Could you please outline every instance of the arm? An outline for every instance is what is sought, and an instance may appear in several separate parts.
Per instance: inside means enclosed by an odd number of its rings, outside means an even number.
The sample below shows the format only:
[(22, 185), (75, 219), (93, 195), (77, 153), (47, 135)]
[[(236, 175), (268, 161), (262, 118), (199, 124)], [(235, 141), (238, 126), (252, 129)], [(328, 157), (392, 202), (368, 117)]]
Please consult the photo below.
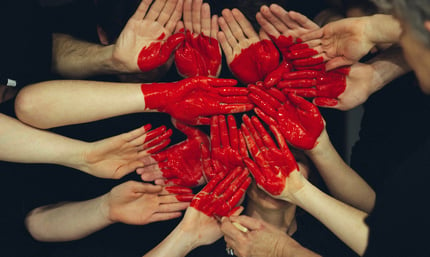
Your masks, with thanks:
[(181, 16), (182, 6), (182, 0), (168, 1), (152, 0), (146, 0), (141, 2), (135, 13), (128, 21), (123, 30), (115, 42), (108, 42), (112, 45), (103, 45), (86, 42), (64, 34), (54, 34), (53, 41), (53, 67), (54, 71), (68, 78), (80, 79), (96, 75), (111, 74), (130, 74), (150, 71), (161, 66), (166, 64), (172, 53), (183, 39), (183, 35), (172, 36), (175, 27)]
[(241, 201), (251, 181), (247, 170), (239, 167), (233, 170), (224, 172), (219, 172), (193, 199), (183, 219), (173, 231), (158, 245), (143, 257), (149, 257), (153, 256), (160, 257), (164, 256), (169, 257), (181, 257), (186, 255), (193, 249), (199, 246), (209, 244), (214, 242), (222, 236), (219, 224), (215, 217), (221, 217), (234, 215), (238, 215), (244, 208), (237, 206)]
[(1, 160), (13, 162), (32, 163), (48, 163), (61, 165), (80, 170), (95, 176), (107, 178), (119, 178), (133, 171), (137, 168), (144, 165), (140, 159), (145, 156), (164, 147), (170, 142), (169, 139), (171, 132), (162, 127), (152, 131), (148, 132), (151, 126), (147, 125), (132, 131), (116, 136), (102, 140), (90, 143), (72, 139), (49, 132), (30, 127), (16, 120), (4, 115), (0, 115), (1, 125), (0, 132), (0, 150)]
[[(191, 190), (185, 188), (177, 195), (169, 193), (168, 188), (164, 189), (160, 186), (153, 185), (135, 181), (129, 181), (115, 187), (108, 193), (104, 195), (90, 200), (79, 202), (68, 202), (39, 207), (30, 212), (26, 219), (26, 225), (28, 230), (35, 239), (41, 241), (68, 241), (80, 239), (104, 228), (112, 224), (119, 222), (136, 225), (142, 225), (154, 222), (176, 218), (181, 215), (181, 210), (184, 210), (189, 204), (185, 202), (181, 202), (177, 199), (188, 200), (192, 199)], [(177, 198), (182, 195), (187, 196), (191, 196), (187, 198)]]
[(48, 128), (92, 121), (127, 114), (140, 112), (155, 111), (167, 113), (178, 120), (191, 125), (210, 124), (210, 116), (217, 114), (224, 114), (242, 112), (250, 110), (252, 106), (246, 96), (248, 92), (246, 88), (235, 87), (237, 81), (230, 79), (221, 79), (202, 77), (195, 77), (171, 83), (150, 83), (146, 84), (132, 83), (121, 83), (86, 81), (71, 80), (53, 81), (48, 81), (35, 84), (26, 87), (19, 93), (15, 102), (15, 107), (18, 118), (22, 121), (33, 126), (41, 128)]
[(352, 249), (362, 255), (367, 245), (368, 228), (364, 220), (367, 214), (327, 195), (306, 180), (299, 170), (298, 166), (287, 145), (284, 138), (279, 130), (271, 124), (270, 128), (276, 140), (277, 146), (257, 118), (253, 117), (251, 121), (244, 119), (244, 127), (243, 132), (253, 159), (246, 158), (245, 162), (253, 176), (258, 186), (270, 195), (275, 198), (290, 202), (304, 209), (320, 221)]

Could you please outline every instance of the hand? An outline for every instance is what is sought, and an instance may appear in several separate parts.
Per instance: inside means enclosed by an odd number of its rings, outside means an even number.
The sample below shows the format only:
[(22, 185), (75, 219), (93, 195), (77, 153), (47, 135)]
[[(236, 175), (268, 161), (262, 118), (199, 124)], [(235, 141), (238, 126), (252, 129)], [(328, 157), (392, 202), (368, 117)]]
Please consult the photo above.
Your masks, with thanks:
[(140, 174), (143, 181), (155, 181), (156, 184), (170, 184), (188, 187), (194, 187), (206, 183), (203, 174), (202, 153), (203, 149), (210, 149), (209, 140), (208, 136), (197, 128), (188, 126), (175, 120), (174, 125), (187, 136), (186, 140), (170, 147), (160, 152), (147, 157), (144, 163), (155, 163), (152, 165), (146, 165), (142, 168), (137, 169), (137, 173)]
[[(167, 62), (173, 52), (184, 39), (184, 34), (178, 34), (172, 35), (177, 23), (181, 19), (182, 5), (182, 0), (162, 1), (164, 0), (143, 0), (140, 4), (135, 13), (129, 20), (117, 40), (113, 52), (113, 57), (116, 62), (120, 66), (119, 70), (129, 73), (146, 72), (159, 67)], [(151, 7), (148, 12), (149, 5)]]
[(245, 164), (249, 169), (259, 187), (272, 196), (279, 198), (286, 191), (290, 191), (294, 192), (299, 189), (294, 188), (300, 186), (292, 183), (293, 186), (288, 187), (290, 174), (295, 173), (299, 173), (298, 166), (283, 137), (276, 127), (271, 124), (270, 128), (276, 139), (279, 146), (277, 146), (269, 134), (265, 129), (257, 117), (253, 116), (250, 120), (249, 116), (243, 115), (242, 133), (244, 134), (248, 148), (254, 161), (249, 158), (245, 158)]
[(292, 11), (288, 12), (280, 6), (276, 4), (272, 4), (270, 7), (262, 6), (260, 10), (256, 15), (257, 21), (261, 26), (261, 27), (270, 37), (275, 43), (282, 53), (285, 62), (290, 62), (294, 68), (307, 69), (320, 69), (323, 67), (322, 62), (323, 62), (322, 58), (316, 58), (311, 56), (318, 54), (317, 50), (310, 49), (307, 44), (302, 44), (301, 36), (312, 31), (316, 30), (320, 27), (305, 16)]
[(335, 68), (347, 65), (351, 65), (359, 61), (364, 56), (368, 54), (375, 45), (370, 39), (366, 30), (368, 26), (366, 23), (366, 19), (360, 18), (349, 18), (329, 23), (320, 29), (307, 34), (302, 37), (304, 41), (306, 41), (318, 52), (320, 57), (327, 61), (326, 66), (326, 70), (331, 70)]
[(193, 199), (190, 206), (211, 217), (218, 217), (229, 216), (236, 211), (238, 207), (236, 207), (242, 199), (242, 198), (251, 182), (247, 168), (238, 167), (233, 170), (225, 172), (220, 172), (211, 180), (208, 183)]
[(194, 77), (171, 83), (164, 83), (142, 84), (141, 89), (145, 98), (145, 109), (153, 109), (170, 114), (171, 116), (179, 121), (192, 125), (210, 125), (210, 116), (215, 115), (245, 112), (251, 110), (253, 107), (247, 96), (249, 90), (245, 88), (234, 87), (238, 81), (230, 79), (221, 79), (202, 77)]
[(106, 178), (118, 179), (144, 165), (141, 159), (146, 156), (156, 152), (167, 146), (170, 142), (171, 130), (167, 130), (164, 126), (158, 128), (150, 131), (152, 125), (148, 124), (133, 131), (109, 138), (92, 143), (91, 142), (83, 154), (85, 167), (81, 169), (97, 177)]
[[(242, 134), (237, 129), (235, 118), (231, 115), (227, 116), (228, 127), (225, 116), (221, 115), (215, 116), (212, 117), (210, 132), (211, 134), (211, 160), (216, 166), (221, 165), (226, 170), (231, 170), (238, 166), (244, 167), (243, 158), (248, 156), (248, 154), (245, 141)], [(208, 174), (206, 171), (206, 176), (208, 180), (212, 179), (217, 173)]]
[[(282, 256), (286, 257), (299, 256), (320, 256), (316, 254), (310, 255), (304, 255), (305, 252), (310, 253), (311, 251), (304, 248), (287, 234), (270, 224), (260, 219), (257, 219), (244, 215), (222, 219), (221, 227), (227, 247), (232, 248), (236, 256), (242, 257), (247, 256), (257, 257), (260, 256)], [(235, 227), (233, 223), (237, 223), (247, 228), (248, 232), (242, 232)]]
[(264, 80), (267, 74), (276, 69), (279, 64), (279, 53), (275, 46), (270, 40), (267, 35), (263, 34), (260, 36), (256, 33), (251, 24), (238, 9), (231, 10), (226, 9), (222, 11), (222, 16), (218, 20), (221, 30), (218, 34), (218, 39), (225, 54), (227, 63), (230, 70), (242, 83), (246, 84), (253, 83)]
[(283, 93), (287, 94), (291, 92), (299, 96), (310, 98), (314, 98), (313, 101), (316, 105), (331, 106), (336, 106), (338, 103), (337, 98), (345, 91), (346, 85), (346, 78), (350, 70), (348, 66), (344, 68), (339, 68), (328, 72), (320, 71), (301, 71), (286, 73), (283, 74), (283, 80), (278, 83), (277, 87), (283, 91)]
[(296, 148), (308, 150), (314, 148), (318, 143), (317, 139), (318, 139), (325, 126), (323, 119), (317, 107), (311, 103), (304, 99), (291, 93), (285, 95), (277, 89), (273, 88), (265, 90), (254, 85), (249, 86), (250, 92), (249, 97), (259, 108), (254, 109), (257, 115), (268, 124), (278, 127), (282, 134), (289, 143)]
[(142, 225), (154, 222), (172, 219), (180, 216), (182, 211), (188, 207), (190, 203), (178, 201), (178, 196), (183, 195), (188, 196), (192, 195), (191, 189), (183, 188), (175, 188), (173, 193), (169, 193), (168, 188), (164, 188), (160, 186), (134, 181), (128, 181), (115, 187), (107, 194), (103, 196), (102, 213), (104, 213), (105, 217), (113, 223), (118, 222), (135, 225)]
[(179, 24), (186, 27), (179, 30), (184, 31), (185, 28), (185, 40), (175, 52), (175, 62), (178, 73), (184, 77), (206, 76), (213, 77), (218, 77), (221, 70), (221, 50), (218, 42), (216, 38), (219, 29), (217, 16), (211, 17), (209, 4), (207, 3), (202, 4), (202, 0), (185, 0), (183, 15), (184, 24), (180, 23)]

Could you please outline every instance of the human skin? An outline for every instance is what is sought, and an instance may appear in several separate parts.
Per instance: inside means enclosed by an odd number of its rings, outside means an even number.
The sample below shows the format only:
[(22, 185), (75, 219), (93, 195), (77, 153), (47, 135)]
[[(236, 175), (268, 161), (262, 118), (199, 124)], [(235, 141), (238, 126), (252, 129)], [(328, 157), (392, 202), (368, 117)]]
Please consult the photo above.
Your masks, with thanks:
[(184, 77), (203, 76), (218, 77), (221, 70), (221, 50), (217, 38), (217, 34), (219, 30), (218, 21), (218, 17), (214, 14), (211, 18), (210, 7), (208, 3), (204, 3), (200, 0), (184, 0), (183, 22), (179, 22), (176, 29), (185, 34), (185, 39), (175, 52), (175, 62), (178, 73)]
[[(185, 188), (181, 191), (175, 190), (182, 193), (170, 193), (168, 189), (160, 186), (134, 181), (127, 181), (113, 188), (110, 192), (98, 197), (84, 201), (76, 202), (65, 202), (39, 207), (31, 211), (26, 218), (26, 225), (33, 238), (39, 241), (58, 242), (76, 240), (82, 238), (113, 224), (118, 222), (135, 225), (142, 225), (154, 222), (172, 219), (181, 216), (181, 211), (185, 209), (189, 206), (189, 202), (181, 202), (178, 197), (182, 195), (191, 195), (192, 191)], [(188, 201), (190, 201), (192, 197), (188, 197)]]
[(69, 138), (46, 131), (37, 129), (26, 125), (19, 121), (5, 115), (1, 114), (0, 118), (2, 125), (0, 129), (0, 139), (2, 143), (0, 146), (0, 159), (4, 161), (23, 163), (46, 163), (62, 165), (73, 168), (98, 177), (118, 179), (144, 165), (141, 159), (152, 152), (155, 152), (168, 145), (170, 140), (171, 131), (161, 127), (153, 131), (149, 131), (151, 127), (147, 125), (129, 132), (95, 142), (85, 142)]
[[(124, 28), (118, 37), (114, 42), (110, 42), (103, 37), (102, 28), (98, 29), (102, 44), (96, 44), (84, 41), (65, 34), (61, 34), (57, 33), (53, 35), (53, 71), (66, 78), (73, 79), (81, 79), (97, 75), (110, 74), (141, 74), (143, 73), (139, 66), (144, 67), (145, 72), (153, 70), (162, 65), (170, 65), (168, 60), (175, 49), (183, 40), (182, 36), (173, 38), (168, 40), (174, 31), (175, 27), (181, 16), (183, 0), (166, 1), (162, 0), (143, 0), (134, 14), (128, 21)], [(141, 63), (142, 59), (138, 56), (143, 53), (146, 55), (145, 60), (146, 63)], [(154, 48), (155, 44), (160, 48)]]
[(248, 111), (253, 107), (246, 96), (248, 92), (246, 88), (235, 87), (237, 81), (230, 79), (221, 79), (202, 77), (196, 77), (170, 83), (150, 83), (146, 84), (134, 83), (121, 83), (71, 80), (49, 81), (39, 83), (28, 86), (21, 90), (15, 102), (15, 107), (18, 118), (26, 123), (39, 128), (48, 128), (72, 124), (82, 123), (131, 113), (160, 111), (169, 113), (173, 117), (183, 122), (194, 125), (210, 123), (210, 116), (217, 114), (227, 114)]

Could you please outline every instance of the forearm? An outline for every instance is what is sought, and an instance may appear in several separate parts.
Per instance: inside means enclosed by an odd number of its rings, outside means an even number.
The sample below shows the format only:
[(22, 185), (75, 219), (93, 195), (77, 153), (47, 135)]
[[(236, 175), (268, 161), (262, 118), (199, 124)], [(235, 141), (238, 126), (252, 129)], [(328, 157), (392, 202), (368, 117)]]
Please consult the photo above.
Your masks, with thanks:
[(53, 205), (43, 206), (35, 209), (29, 213), (26, 219), (26, 226), (33, 238), (39, 241), (56, 242), (76, 240), (83, 238), (112, 224), (112, 223), (106, 216), (102, 210), (102, 206), (103, 196), (86, 201), (80, 202), (73, 202), (61, 203)]
[(372, 94), (379, 90), (392, 81), (397, 78), (411, 71), (411, 69), (407, 63), (404, 57), (401, 47), (395, 45), (383, 51), (379, 54), (365, 63), (372, 65), (371, 66), (374, 70), (372, 78), (372, 82), (373, 86), (371, 90), (370, 94)]
[(366, 20), (365, 25), (366, 27), (365, 32), (368, 39), (370, 41), (376, 45), (378, 44), (391, 43), (398, 43), (402, 30), (399, 21), (395, 19), (392, 15), (378, 14), (361, 18)]
[(145, 102), (140, 87), (140, 83), (118, 83), (87, 81), (73, 80), (62, 80), (60, 81), (48, 81), (35, 84), (28, 86), (21, 90), (16, 99), (15, 104), (15, 110), (17, 115), (20, 120), (26, 123), (39, 128), (47, 128), (93, 121), (116, 116), (144, 111), (145, 107)]
[(77, 79), (86, 78), (91, 76), (107, 74), (117, 74), (121, 72), (114, 64), (112, 58), (112, 54), (114, 47), (113, 45), (105, 46), (98, 44), (83, 41), (66, 34), (54, 34), (53, 39), (52, 68), (54, 72), (59, 74), (66, 78)]
[(189, 241), (190, 235), (181, 229), (177, 226), (165, 239), (154, 248), (142, 257), (181, 257), (186, 256), (189, 252), (195, 248), (195, 247), (190, 239)]
[(335, 199), (324, 193), (307, 181), (305, 181), (305, 184), (302, 189), (293, 194), (292, 198), (293, 202), (315, 217), (329, 229), (340, 239), (358, 254), (362, 256), (367, 246), (369, 229), (364, 220), (366, 218), (367, 214), (344, 203)]
[(376, 195), (373, 189), (368, 185), (366, 181), (362, 178), (352, 169), (347, 165), (331, 143), (326, 131), (325, 129), (320, 137), (318, 145), (313, 149), (306, 152), (318, 170), (321, 175), (331, 194), (337, 199), (353, 206), (368, 213), (373, 209)]
[(88, 143), (72, 139), (48, 132), (30, 127), (10, 117), (0, 114), (0, 119), (1, 123), (0, 130), (0, 150), (1, 160), (13, 162), (28, 163), (48, 163), (61, 165), (79, 169), (84, 167), (83, 153), (84, 153)]

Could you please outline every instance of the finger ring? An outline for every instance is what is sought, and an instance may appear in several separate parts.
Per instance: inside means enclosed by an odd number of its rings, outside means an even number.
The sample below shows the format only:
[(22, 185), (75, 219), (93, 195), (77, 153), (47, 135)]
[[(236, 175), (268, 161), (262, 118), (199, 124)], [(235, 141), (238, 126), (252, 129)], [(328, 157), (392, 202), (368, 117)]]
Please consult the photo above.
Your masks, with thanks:
[(234, 256), (234, 250), (231, 248), (227, 247), (226, 250), (227, 254), (231, 256)]

